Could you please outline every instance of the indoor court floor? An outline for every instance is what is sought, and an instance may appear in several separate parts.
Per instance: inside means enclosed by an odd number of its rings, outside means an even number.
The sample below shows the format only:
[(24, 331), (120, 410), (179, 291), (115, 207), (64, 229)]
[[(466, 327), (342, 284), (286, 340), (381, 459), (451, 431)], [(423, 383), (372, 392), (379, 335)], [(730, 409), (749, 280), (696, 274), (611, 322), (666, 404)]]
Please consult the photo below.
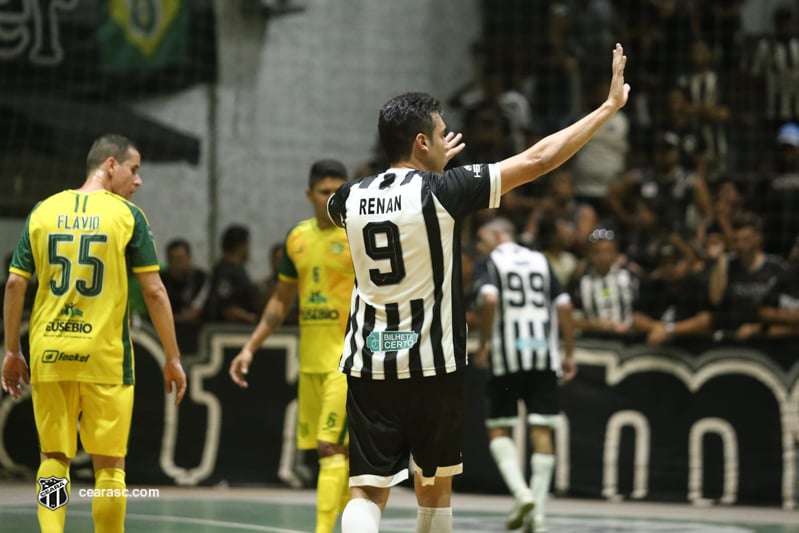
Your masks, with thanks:
[[(235, 532), (303, 533), (313, 532), (315, 492), (308, 490), (245, 488), (189, 488), (161, 487), (158, 497), (128, 499), (126, 533), (212, 533)], [(595, 532), (638, 533), (648, 532), (665, 533), (689, 532), (704, 533), (799, 533), (799, 511), (776, 508), (732, 506), (693, 506), (685, 504), (670, 504), (627, 502), (613, 503), (595, 500), (552, 498), (548, 506), (548, 532), (591, 533)], [(488, 533), (504, 531), (504, 516), (513, 503), (509, 496), (464, 494), (456, 494), (453, 498), (455, 532), (475, 532)], [(32, 486), (28, 483), (4, 482), (0, 485), (0, 532), (38, 533)], [(387, 510), (381, 522), (381, 533), (413, 533), (415, 529), (415, 501), (411, 489), (400, 487), (393, 489)], [(75, 497), (80, 485), (73, 488), (66, 523), (66, 533), (84, 533), (92, 531), (90, 499)]]

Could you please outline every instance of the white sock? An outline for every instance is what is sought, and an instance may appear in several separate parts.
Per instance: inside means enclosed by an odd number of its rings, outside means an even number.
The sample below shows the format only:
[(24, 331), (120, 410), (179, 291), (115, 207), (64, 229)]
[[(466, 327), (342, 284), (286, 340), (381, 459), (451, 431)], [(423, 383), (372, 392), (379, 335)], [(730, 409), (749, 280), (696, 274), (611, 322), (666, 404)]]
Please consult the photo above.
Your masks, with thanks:
[(545, 516), (545, 506), (552, 479), (555, 461), (555, 456), (551, 454), (541, 454), (533, 453), (531, 457), (532, 476), (531, 481), (531, 485), (535, 503), (535, 512), (536, 516)]
[(417, 520), (416, 533), (452, 533), (452, 507), (442, 508), (419, 507), (417, 511)]
[(349, 500), (342, 514), (342, 533), (378, 533), (378, 528), (381, 516), (381, 512), (379, 506), (370, 500), (363, 498), (358, 498)]
[(530, 489), (525, 482), (523, 473), (519, 464), (517, 450), (513, 441), (507, 436), (495, 437), (490, 442), (490, 452), (508, 488), (517, 500), (521, 500), (529, 496)]

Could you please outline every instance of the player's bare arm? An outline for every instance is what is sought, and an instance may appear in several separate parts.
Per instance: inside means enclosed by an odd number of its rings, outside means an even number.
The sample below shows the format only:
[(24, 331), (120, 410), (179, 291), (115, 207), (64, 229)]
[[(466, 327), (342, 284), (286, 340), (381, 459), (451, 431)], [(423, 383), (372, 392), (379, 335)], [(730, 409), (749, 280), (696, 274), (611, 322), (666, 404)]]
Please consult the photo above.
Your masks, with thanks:
[(20, 333), (25, 295), (28, 284), (28, 279), (12, 272), (6, 284), (4, 302), (4, 323), (6, 351), (2, 369), (2, 389), (14, 398), (19, 398), (22, 393), (22, 384), (29, 384), (29, 376), (27, 364), (21, 350)]
[(180, 354), (176, 338), (174, 319), (168, 295), (158, 272), (152, 272), (136, 273), (142, 289), (142, 293), (152, 322), (157, 331), (166, 355), (167, 361), (162, 369), (167, 393), (171, 394), (174, 388), (176, 392), (175, 404), (179, 405), (186, 391), (186, 377), (180, 361)]

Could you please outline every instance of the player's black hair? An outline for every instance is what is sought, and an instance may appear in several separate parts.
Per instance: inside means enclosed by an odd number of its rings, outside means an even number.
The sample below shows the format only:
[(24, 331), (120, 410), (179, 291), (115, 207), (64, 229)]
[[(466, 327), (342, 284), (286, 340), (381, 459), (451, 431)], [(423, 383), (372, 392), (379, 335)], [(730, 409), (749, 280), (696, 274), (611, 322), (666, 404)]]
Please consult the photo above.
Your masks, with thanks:
[(384, 104), (379, 114), (378, 129), (381, 145), (390, 163), (395, 163), (410, 156), (414, 140), (419, 132), (432, 137), (435, 127), (434, 114), (441, 114), (441, 104), (437, 99), (425, 93), (413, 92), (396, 96)]
[(325, 178), (329, 177), (342, 179), (346, 181), (348, 179), (346, 167), (340, 161), (332, 159), (324, 159), (316, 161), (311, 167), (308, 182), (308, 188), (312, 189), (316, 183)]

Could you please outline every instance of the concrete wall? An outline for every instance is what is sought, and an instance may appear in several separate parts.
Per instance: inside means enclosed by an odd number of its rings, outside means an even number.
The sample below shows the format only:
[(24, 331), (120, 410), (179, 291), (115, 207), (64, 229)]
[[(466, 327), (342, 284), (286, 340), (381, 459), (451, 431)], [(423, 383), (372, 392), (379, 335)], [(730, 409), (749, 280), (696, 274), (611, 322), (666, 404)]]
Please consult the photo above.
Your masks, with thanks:
[[(368, 157), (376, 135), (377, 110), (387, 98), (408, 90), (427, 91), (442, 99), (472, 76), (472, 66), (467, 49), (479, 33), (478, 0), (307, 0), (303, 12), (267, 19), (259, 12), (257, 0), (216, 0), (220, 79), (216, 89), (198, 86), (178, 95), (135, 103), (137, 109), (203, 139), (203, 158), (199, 166), (150, 164), (143, 166), (144, 185), (134, 200), (147, 212), (159, 243), (159, 253), (168, 239), (182, 235), (192, 242), (196, 262), (207, 267), (218, 252), (218, 237), (227, 224), (237, 222), (250, 226), (254, 238), (249, 272), (255, 277), (268, 273), (267, 255), (271, 244), (282, 239), (294, 222), (313, 215), (304, 194), (309, 166), (316, 158), (329, 157), (341, 159), (351, 172)], [(219, 195), (210, 203), (209, 190), (215, 186)]]

